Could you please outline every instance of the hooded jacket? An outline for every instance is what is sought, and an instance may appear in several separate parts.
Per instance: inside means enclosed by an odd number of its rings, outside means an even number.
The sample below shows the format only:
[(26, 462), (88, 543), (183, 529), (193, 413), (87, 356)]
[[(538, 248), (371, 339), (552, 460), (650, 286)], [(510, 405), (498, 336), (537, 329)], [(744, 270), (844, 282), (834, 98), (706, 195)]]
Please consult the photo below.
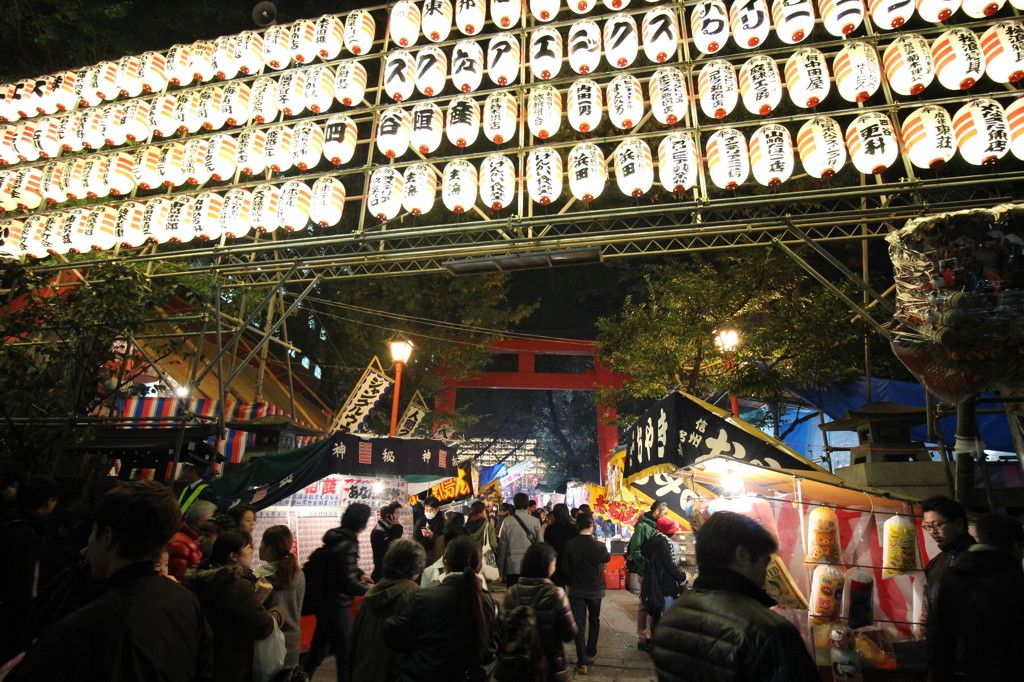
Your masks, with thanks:
[(198, 545), (199, 533), (187, 524), (183, 522), (180, 527), (167, 544), (168, 558), (168, 573), (180, 581), (184, 578), (185, 570), (198, 564), (203, 556)]
[(636, 573), (642, 577), (647, 577), (647, 561), (643, 554), (643, 546), (646, 541), (657, 529), (657, 523), (650, 512), (645, 512), (640, 517), (635, 525), (633, 534), (627, 546), (626, 558), (629, 563), (628, 570)]
[(419, 588), (413, 580), (385, 578), (371, 587), (364, 597), (355, 618), (350, 641), (350, 655), (352, 679), (362, 682), (394, 682), (398, 677), (404, 655), (384, 645), (384, 627), (388, 618), (403, 611), (409, 604)]
[(322, 607), (348, 608), (353, 603), (353, 597), (365, 595), (370, 585), (360, 580), (364, 573), (358, 565), (358, 535), (355, 531), (342, 527), (329, 529), (323, 537), (323, 543), (330, 551), (330, 568), (326, 573), (328, 580), (326, 591), (326, 602)]
[(564, 591), (549, 579), (520, 577), (519, 582), (508, 589), (504, 599), (504, 606), (506, 613), (518, 606), (530, 606), (534, 609), (541, 641), (548, 663), (547, 667), (548, 675), (547, 680), (551, 681), (571, 679), (565, 657), (563, 642), (571, 642), (577, 632), (577, 626)]
[(642, 590), (643, 594), (650, 598), (645, 603), (649, 613), (661, 613), (664, 608), (664, 597), (677, 597), (681, 587), (687, 580), (685, 573), (680, 570), (673, 558), (670, 538), (659, 531), (655, 531), (643, 544), (642, 553), (647, 562), (647, 573)]

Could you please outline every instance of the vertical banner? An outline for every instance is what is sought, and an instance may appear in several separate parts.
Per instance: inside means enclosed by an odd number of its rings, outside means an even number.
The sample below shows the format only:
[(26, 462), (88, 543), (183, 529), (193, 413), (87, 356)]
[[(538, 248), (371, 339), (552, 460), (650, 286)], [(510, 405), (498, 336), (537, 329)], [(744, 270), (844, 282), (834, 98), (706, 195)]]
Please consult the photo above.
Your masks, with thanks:
[(334, 433), (339, 431), (354, 432), (365, 422), (368, 415), (379, 402), (385, 392), (392, 387), (394, 381), (384, 373), (378, 358), (374, 357), (340, 410), (329, 432)]
[(420, 393), (417, 391), (403, 413), (398, 423), (396, 434), (397, 437), (411, 437), (423, 422), (429, 412), (429, 408), (425, 404)]

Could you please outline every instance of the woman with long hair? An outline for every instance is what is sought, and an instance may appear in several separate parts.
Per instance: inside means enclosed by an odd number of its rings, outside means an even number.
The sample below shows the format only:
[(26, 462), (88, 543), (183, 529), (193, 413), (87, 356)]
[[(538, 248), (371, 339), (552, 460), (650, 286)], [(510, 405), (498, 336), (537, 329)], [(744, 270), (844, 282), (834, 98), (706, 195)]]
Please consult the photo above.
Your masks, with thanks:
[(557, 555), (556, 571), (551, 578), (554, 583), (564, 589), (568, 581), (568, 576), (563, 567), (564, 550), (568, 542), (579, 534), (577, 527), (572, 521), (568, 506), (563, 503), (559, 503), (554, 506), (549, 518), (551, 522), (544, 529), (544, 541), (553, 547)]
[(299, 566), (297, 558), (293, 552), (293, 536), (289, 528), (283, 525), (274, 525), (264, 531), (259, 550), (259, 558), (267, 563), (259, 567), (255, 573), (258, 577), (264, 577), (274, 587), (264, 604), (267, 608), (279, 606), (285, 611), (287, 619), (282, 629), (285, 639), (287, 650), (284, 667), (289, 668), (297, 666), (299, 661), (301, 632), (300, 628), (301, 608), (305, 592), (305, 577)]
[(388, 619), (384, 631), (384, 644), (405, 654), (398, 679), (402, 682), (434, 682), (438, 680), (485, 681), (490, 679), (500, 642), (503, 615), (499, 606), (482, 588), (480, 545), (468, 536), (459, 536), (446, 545), (444, 560), (446, 574), (440, 585), (422, 589), (414, 595), (410, 604), (403, 612)]

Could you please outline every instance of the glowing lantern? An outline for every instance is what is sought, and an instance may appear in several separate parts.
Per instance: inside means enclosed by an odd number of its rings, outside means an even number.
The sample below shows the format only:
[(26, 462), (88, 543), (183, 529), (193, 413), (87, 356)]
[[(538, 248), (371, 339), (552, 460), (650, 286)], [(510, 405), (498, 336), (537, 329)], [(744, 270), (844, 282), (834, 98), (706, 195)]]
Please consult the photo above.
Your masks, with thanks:
[(937, 79), (947, 90), (965, 90), (971, 88), (985, 71), (985, 58), (978, 40), (974, 33), (968, 29), (960, 27), (951, 29), (939, 36), (932, 44), (931, 51)]
[(117, 212), (109, 206), (99, 206), (91, 209), (87, 218), (84, 232), (86, 237), (90, 242), (91, 248), (97, 250), (108, 250), (114, 248), (118, 242), (114, 231), (117, 218)]
[(913, 15), (915, 7), (914, 0), (867, 0), (872, 20), (877, 27), (884, 30), (897, 29), (904, 25)]
[(867, 112), (857, 117), (847, 128), (846, 143), (852, 162), (859, 172), (865, 174), (881, 174), (895, 163), (900, 153), (894, 129), (889, 118), (883, 114), (876, 112)]
[(66, 212), (59, 233), (59, 238), (67, 252), (80, 253), (88, 251), (91, 247), (91, 240), (86, 232), (90, 209), (83, 207), (78, 207)]
[(208, 140), (203, 138), (192, 138), (185, 142), (184, 149), (183, 165), (187, 183), (193, 186), (203, 184), (211, 179), (211, 173), (205, 163), (209, 145)]
[[(116, 63), (112, 62), (101, 62), (97, 67), (95, 74), (94, 88), (101, 99), (107, 101), (115, 99), (120, 93), (117, 78), (118, 68)], [(34, 92), (35, 84), (35, 80), (30, 80), (30, 90)], [(35, 115), (34, 104), (31, 112), (23, 115)]]
[(963, 0), (962, 4), (962, 8), (965, 14), (970, 18), (979, 19), (996, 14), (1004, 5), (1006, 0)]
[[(36, 94), (35, 88), (36, 81), (33, 79), (23, 79), (16, 84), (13, 96), (13, 106), (18, 118), (24, 118), (36, 116), (35, 103), (39, 98)], [(97, 95), (97, 100), (91, 106), (98, 104), (102, 97)], [(91, 68), (98, 69), (98, 66)]]
[[(45, 247), (41, 242), (42, 237), (46, 230), (49, 215), (33, 215), (24, 220), (23, 225), (15, 242), (16, 229), (10, 230), (11, 243), (5, 246), (11, 258), (19, 257), (23, 255), (37, 259), (46, 257), (48, 253)], [(9, 221), (13, 224), (21, 221)]]
[(340, 222), (342, 215), (346, 198), (346, 192), (343, 184), (335, 178), (330, 176), (326, 176), (318, 179), (313, 185), (310, 203), (310, 218), (321, 227), (328, 227), (336, 225)]
[(401, 102), (409, 98), (413, 93), (415, 85), (416, 61), (412, 53), (406, 50), (397, 50), (388, 54), (384, 66), (384, 88), (388, 95), (396, 102)]
[(560, 196), (563, 188), (563, 165), (561, 157), (557, 151), (548, 147), (542, 147), (530, 151), (527, 157), (526, 169), (528, 194), (533, 201), (542, 205), (548, 205)]
[(924, 38), (916, 34), (901, 34), (884, 50), (883, 63), (887, 80), (894, 91), (903, 96), (920, 94), (934, 79), (934, 68), (928, 43)]
[(157, 166), (158, 171), (164, 185), (171, 188), (183, 185), (187, 181), (184, 169), (184, 145), (179, 141), (161, 146)]
[(367, 79), (367, 74), (362, 64), (354, 60), (344, 61), (337, 65), (334, 87), (335, 99), (345, 106), (353, 106), (361, 102), (365, 94)]
[(208, 241), (217, 240), (223, 235), (223, 227), (219, 217), (223, 206), (223, 199), (219, 194), (212, 192), (206, 192), (196, 197), (192, 217), (193, 228), (199, 238)]
[(467, 40), (458, 42), (453, 48), (452, 69), (452, 82), (458, 90), (464, 93), (474, 92), (478, 89), (482, 81), (484, 66), (484, 56), (482, 48), (474, 41)]
[(350, 117), (343, 115), (336, 115), (327, 119), (325, 126), (325, 139), (323, 149), (323, 156), (330, 161), (332, 165), (338, 166), (349, 162), (354, 154), (358, 132), (356, 124)]
[(390, 9), (389, 24), (390, 39), (402, 47), (408, 47), (416, 44), (420, 31), (421, 13), (418, 5), (410, 0), (400, 0)]
[[(0, 84), (0, 122), (9, 122), (18, 120), (21, 116), (17, 113), (14, 96), (17, 90), (17, 85), (8, 83), (6, 84)], [(75, 92), (75, 97), (77, 98), (78, 89), (76, 85)], [(77, 76), (75, 82), (77, 85)]]
[[(66, 196), (61, 188), (61, 179), (67, 164), (63, 161), (52, 161), (43, 166), (40, 184), (40, 191), (43, 198), (47, 203), (52, 204), (60, 203), (66, 200)], [(132, 185), (134, 188), (134, 179), (132, 179)]]
[(325, 60), (332, 60), (336, 58), (342, 49), (344, 41), (344, 25), (338, 16), (331, 14), (325, 14), (315, 21), (314, 47), (321, 58)]
[(603, 0), (603, 4), (610, 10), (617, 11), (626, 8), (630, 4), (630, 0)]
[(608, 111), (611, 122), (619, 129), (630, 129), (644, 116), (644, 103), (642, 87), (638, 79), (627, 73), (614, 78), (608, 85)]
[(261, 35), (253, 31), (244, 31), (236, 36), (235, 47), (235, 56), (240, 74), (248, 75), (258, 72), (263, 67), (263, 39)]
[(269, 77), (260, 77), (253, 82), (250, 100), (250, 110), (252, 118), (258, 123), (265, 123), (276, 119), (279, 112), (277, 104), (277, 94), (278, 88), (277, 81)]
[(635, 61), (639, 48), (639, 36), (635, 21), (630, 15), (616, 15), (605, 22), (603, 30), (603, 40), (606, 61), (613, 67), (622, 68), (629, 66)]
[(131, 100), (125, 104), (120, 125), (127, 140), (140, 142), (149, 138), (151, 133), (149, 125), (150, 102), (146, 100)]
[(601, 88), (595, 81), (588, 79), (579, 79), (574, 81), (568, 92), (567, 103), (568, 119), (571, 127), (575, 130), (586, 133), (598, 127), (601, 121), (603, 106), (603, 98)]
[(251, 90), (245, 83), (234, 81), (224, 85), (223, 94), (220, 105), (227, 124), (233, 127), (245, 124), (250, 118), (250, 108)]
[(814, 27), (815, 17), (813, 6), (810, 0), (773, 0), (771, 11), (779, 39), (788, 44), (795, 44), (801, 42), (810, 35)]
[(557, 132), (560, 125), (562, 110), (561, 94), (553, 86), (541, 85), (531, 89), (528, 97), (527, 116), (527, 122), (531, 134), (541, 139), (546, 139)]
[(1024, 78), (1024, 24), (1018, 21), (1004, 21), (993, 25), (982, 34), (981, 43), (986, 60), (985, 71), (989, 78), (997, 83), (1015, 83)]
[(182, 44), (175, 44), (167, 52), (165, 57), (164, 72), (169, 82), (175, 85), (181, 85), (190, 83), (193, 78), (193, 74), (189, 66), (189, 59), (190, 47)]
[[(160, 156), (160, 147), (150, 145), (137, 149), (133, 156), (132, 173), (136, 183), (141, 189), (146, 190), (152, 189), (160, 185), (161, 179), (158, 163)], [(65, 177), (69, 169), (65, 168)]]
[(175, 98), (175, 104), (172, 113), (172, 121), (179, 133), (194, 133), (202, 127), (202, 121), (198, 114), (199, 91), (185, 91), (178, 94)]
[(522, 7), (522, 0), (491, 0), (491, 17), (493, 22), (502, 28), (509, 28), (520, 23)]
[[(54, 74), (50, 74), (35, 79), (34, 83), (34, 105), (35, 109), (32, 113), (33, 116), (37, 114), (46, 115), (55, 113), (59, 110), (53, 97), (53, 92), (58, 86), (58, 75)], [(120, 69), (120, 59), (116, 66)], [(137, 61), (137, 57), (132, 58)]]
[[(59, 111), (66, 111), (74, 107), (76, 103), (75, 92), (75, 83), (77, 76), (76, 72), (72, 71), (65, 71), (60, 73), (55, 77), (51, 94), (52, 105)], [(140, 66), (137, 73), (141, 73), (141, 64), (145, 57), (143, 56), (140, 60)], [(158, 56), (157, 53), (151, 53)]]
[(165, 231), (170, 204), (170, 200), (163, 197), (157, 197), (147, 201), (144, 206), (142, 222), (142, 229), (147, 242), (162, 243), (170, 240), (170, 236)]
[(416, 64), (414, 74), (415, 85), (418, 91), (428, 97), (440, 94), (444, 89), (446, 83), (448, 62), (446, 54), (441, 48), (434, 46), (428, 46), (419, 50), (416, 57)]
[[(75, 96), (80, 107), (89, 107), (98, 105), (102, 100), (101, 96), (96, 91), (94, 82), (98, 74), (98, 66), (92, 66), (79, 70), (75, 82)], [(14, 108), (13, 117), (8, 120), (16, 120), (22, 116), (17, 108), (18, 100), (13, 100), (12, 104)], [(17, 85), (13, 86), (16, 90), (21, 89)]]
[(653, 115), (658, 122), (668, 125), (673, 125), (686, 116), (688, 102), (688, 91), (685, 80), (680, 70), (674, 67), (662, 67), (653, 74), (649, 82), (649, 88)]
[(863, 22), (865, 11), (864, 0), (818, 0), (818, 8), (824, 27), (829, 34), (837, 37), (841, 37), (852, 34)]
[(16, 163), (16, 155), (14, 152), (14, 142), (17, 136), (17, 126), (13, 125), (0, 126), (0, 165), (4, 165)]
[(714, 60), (707, 63), (702, 67), (698, 79), (698, 91), (701, 109), (707, 116), (720, 119), (728, 115), (736, 106), (739, 96), (735, 70), (729, 62), (724, 60)]
[(136, 56), (126, 56), (117, 61), (117, 73), (115, 78), (116, 86), (121, 96), (131, 98), (136, 97), (141, 94), (143, 87), (139, 74), (140, 57)]
[(571, 25), (568, 35), (568, 55), (570, 66), (576, 73), (584, 75), (591, 73), (599, 66), (601, 57), (602, 33), (597, 24), (590, 20), (580, 20)]
[(109, 157), (104, 183), (108, 188), (111, 195), (117, 197), (129, 194), (135, 187), (135, 180), (132, 173), (134, 162), (133, 156), (126, 152), (119, 152)]
[(437, 180), (436, 173), (429, 164), (415, 164), (407, 169), (404, 176), (404, 192), (402, 200), (402, 207), (414, 216), (418, 216), (429, 212), (432, 208), (436, 199)]
[(563, 45), (561, 35), (557, 29), (547, 27), (543, 27), (530, 32), (529, 56), (531, 72), (536, 79), (547, 80), (557, 77), (560, 70), (563, 57)]
[(797, 138), (797, 145), (802, 164), (805, 170), (811, 177), (827, 179), (834, 176), (846, 162), (846, 152), (841, 129), (836, 121), (829, 117), (819, 116), (808, 121), (800, 128)]
[(761, 45), (769, 35), (771, 27), (769, 10), (765, 0), (734, 0), (730, 8), (729, 19), (733, 40), (741, 49), (750, 49)]
[(451, 211), (457, 214), (461, 214), (473, 206), (477, 197), (478, 177), (476, 169), (472, 164), (464, 160), (455, 160), (448, 163), (445, 167), (442, 174), (442, 199), (445, 206)]
[[(74, 234), (67, 224), (71, 211), (61, 211), (48, 216), (45, 225), (38, 235), (40, 245), (46, 250), (40, 257), (50, 254), (65, 254), (72, 250)], [(81, 244), (81, 248), (86, 249), (89, 245)]]
[(290, 169), (293, 163), (292, 148), (292, 128), (287, 125), (276, 125), (266, 129), (266, 138), (264, 150), (266, 161), (272, 172), (277, 173)]
[(439, 147), (443, 137), (444, 127), (444, 116), (440, 108), (432, 102), (420, 102), (413, 107), (411, 115), (412, 121), (412, 129), (410, 135), (410, 144), (421, 154), (428, 154), (434, 152)]
[(7, 219), (9, 220), (0, 220), (0, 258), (12, 259), (20, 257), (24, 251), (18, 244), (25, 226), (24, 221)]
[(266, 167), (265, 147), (266, 143), (266, 134), (263, 130), (253, 129), (246, 129), (238, 136), (237, 153), (237, 166), (243, 174), (252, 176), (263, 172)]
[(568, 155), (567, 168), (570, 191), (577, 200), (588, 203), (600, 196), (607, 180), (607, 169), (604, 156), (600, 148), (591, 143), (582, 143), (573, 147)]
[(246, 189), (237, 188), (228, 191), (224, 196), (224, 202), (221, 210), (220, 219), (224, 235), (229, 238), (236, 238), (244, 236), (250, 231), (252, 224), (251, 220), (252, 194)]
[(906, 119), (901, 128), (903, 143), (912, 164), (918, 168), (935, 170), (942, 167), (954, 156), (956, 149), (952, 120), (944, 108), (933, 106), (926, 106), (914, 110)]
[(777, 107), (781, 101), (782, 91), (782, 84), (777, 65), (773, 59), (765, 55), (757, 55), (747, 60), (741, 68), (739, 76), (739, 83), (742, 100), (745, 107), (749, 112), (759, 115), (767, 115)]
[(877, 54), (872, 46), (863, 42), (851, 42), (846, 44), (836, 57), (833, 63), (838, 93), (847, 102), (864, 102), (874, 95), (881, 83), (881, 69)]
[(354, 55), (368, 54), (372, 48), (376, 30), (375, 22), (370, 12), (365, 10), (355, 10), (346, 17), (344, 28), (344, 45)]
[(315, 45), (316, 21), (307, 19), (295, 22), (292, 26), (290, 32), (289, 50), (292, 58), (296, 63), (305, 64), (311, 63), (318, 53)]
[(305, 108), (304, 96), (305, 82), (305, 75), (302, 71), (293, 70), (283, 73), (278, 80), (277, 97), (277, 108), (286, 116), (291, 116), (302, 113)]
[(291, 60), (291, 55), (289, 50), (290, 32), (288, 27), (280, 25), (271, 25), (263, 35), (263, 63), (274, 70), (281, 70), (288, 66)]
[(1009, 149), (1009, 130), (1005, 113), (1001, 105), (995, 100), (984, 98), (972, 100), (958, 110), (952, 117), (954, 133), (960, 154), (969, 164), (979, 166), (993, 164), (1005, 155)]
[(412, 125), (412, 118), (409, 111), (399, 106), (393, 106), (381, 111), (376, 138), (377, 149), (388, 158), (397, 158), (403, 156), (408, 150)]
[[(489, 95), (484, 105), (483, 116), (483, 125), (484, 135), (495, 144), (500, 145), (511, 139), (515, 135), (518, 116), (518, 106), (515, 98), (509, 91), (497, 91)], [(440, 110), (437, 115), (440, 117)]]
[(450, 142), (461, 148), (471, 146), (476, 140), (479, 134), (481, 114), (479, 104), (469, 96), (459, 96), (452, 100), (449, 104), (446, 116), (446, 136)]
[(559, 11), (560, 0), (529, 0), (529, 8), (532, 15), (535, 19), (544, 22), (548, 22), (553, 20)]
[(574, 13), (582, 15), (588, 13), (593, 7), (594, 3), (590, 0), (568, 0), (568, 6)]
[(301, 172), (317, 166), (321, 158), (324, 139), (324, 133), (318, 124), (310, 120), (304, 120), (294, 126), (292, 133), (292, 145), (293, 163)]
[(138, 202), (130, 201), (122, 204), (118, 207), (114, 229), (114, 233), (116, 241), (125, 247), (134, 248), (138, 247), (146, 242), (146, 236), (143, 229), (144, 205)]
[(722, 0), (703, 0), (693, 7), (690, 20), (691, 34), (698, 51), (704, 54), (713, 54), (719, 51), (726, 43), (729, 37), (729, 26), (728, 15), (725, 4)]
[(220, 134), (209, 139), (207, 150), (204, 162), (209, 171), (213, 180), (218, 182), (233, 178), (237, 167), (236, 159), (238, 148), (238, 143), (232, 135)]
[(226, 124), (227, 116), (222, 105), (224, 97), (224, 86), (212, 86), (198, 90), (197, 107), (196, 111), (203, 130), (213, 130), (221, 128)]
[(518, 39), (508, 34), (499, 34), (490, 39), (487, 53), (488, 75), (491, 82), (497, 85), (503, 86), (516, 82), (519, 72), (521, 51)]
[[(77, 110), (67, 113), (61, 120), (61, 126), (59, 132), (59, 137), (61, 141), (61, 146), (64, 151), (78, 151), (83, 148), (81, 139), (76, 132), (82, 119), (85, 114), (85, 110)], [(16, 130), (16, 126), (11, 126), (12, 134)]]
[(486, 18), (486, 0), (460, 0), (457, 5), (455, 12), (455, 22), (460, 31), (465, 35), (471, 36), (479, 33), (485, 22)]
[(230, 35), (217, 38), (213, 43), (213, 65), (215, 76), (219, 79), (223, 80), (235, 78), (239, 74), (240, 61), (236, 53), (236, 37)]
[(679, 27), (676, 12), (663, 7), (659, 7), (648, 12), (643, 16), (642, 25), (643, 48), (646, 56), (651, 62), (662, 63), (677, 53), (679, 41)]
[(734, 129), (723, 129), (714, 133), (708, 140), (706, 151), (709, 173), (713, 183), (722, 190), (735, 190), (746, 180), (749, 174), (749, 153), (745, 139), (741, 133)]
[(652, 187), (654, 179), (653, 158), (647, 143), (637, 138), (628, 138), (618, 145), (613, 155), (617, 186), (624, 195), (639, 198), (648, 192)]
[(830, 88), (830, 80), (828, 66), (824, 56), (820, 51), (814, 48), (802, 48), (793, 53), (786, 62), (785, 70), (787, 87), (791, 101), (800, 108), (810, 108), (817, 107), (828, 95)]
[(381, 221), (386, 221), (395, 218), (401, 210), (404, 191), (404, 176), (397, 168), (386, 166), (377, 169), (372, 173), (367, 191), (367, 207), (371, 214)]
[[(41, 191), (42, 169), (33, 167), (19, 169), (13, 172), (13, 178), (11, 195), (18, 210), (25, 211), (35, 210), (42, 204), (43, 200)], [(105, 157), (103, 161), (105, 169)]]
[(916, 8), (919, 16), (925, 21), (931, 23), (937, 23), (945, 21), (950, 18), (955, 11), (961, 7), (961, 0), (916, 0)]
[(491, 154), (485, 158), (481, 164), (479, 175), (480, 200), (493, 210), (501, 210), (510, 204), (515, 196), (515, 186), (516, 174), (514, 165), (509, 159), (499, 154)]
[(214, 78), (216, 69), (213, 61), (214, 55), (214, 43), (204, 40), (199, 40), (190, 45), (189, 64), (189, 68), (192, 72), (192, 79), (201, 83), (210, 81)]
[[(17, 125), (14, 143), (14, 150), (20, 162), (36, 161), (39, 157), (39, 151), (33, 142), (37, 126), (37, 121), (30, 120), (21, 122)], [(102, 135), (102, 130), (99, 130), (95, 139), (98, 140)], [(93, 112), (94, 114), (98, 113), (97, 118), (102, 119), (102, 112)]]
[(754, 177), (759, 184), (770, 187), (776, 187), (787, 181), (791, 177), (794, 167), (794, 156), (793, 141), (788, 129), (778, 124), (766, 124), (757, 129), (751, 137), (749, 147), (751, 166)]
[(277, 210), (277, 218), (279, 225), (289, 232), (305, 228), (309, 221), (310, 205), (312, 194), (310, 189), (305, 183), (298, 180), (289, 180), (281, 186)]
[(103, 146), (105, 141), (102, 128), (103, 112), (101, 108), (91, 108), (83, 113), (76, 129), (76, 134), (81, 141), (84, 148), (89, 149), (97, 149)]
[(195, 198), (188, 196), (177, 196), (172, 198), (168, 207), (167, 218), (163, 231), (161, 242), (168, 241), (178, 243), (186, 243), (195, 238), (197, 234), (192, 222), (195, 205)]
[(267, 233), (274, 232), (280, 225), (277, 211), (280, 197), (280, 190), (277, 186), (270, 184), (260, 184), (252, 190), (251, 201), (249, 212), (249, 217), (255, 230), (260, 233)]
[(1010, 134), (1010, 142), (1011, 152), (1019, 159), (1024, 160), (1024, 99), (1017, 99), (1005, 109), (1005, 113)]
[(421, 19), (421, 31), (432, 42), (440, 42), (447, 39), (451, 30), (453, 15), (453, 8), (450, 0), (435, 0), (424, 4)]

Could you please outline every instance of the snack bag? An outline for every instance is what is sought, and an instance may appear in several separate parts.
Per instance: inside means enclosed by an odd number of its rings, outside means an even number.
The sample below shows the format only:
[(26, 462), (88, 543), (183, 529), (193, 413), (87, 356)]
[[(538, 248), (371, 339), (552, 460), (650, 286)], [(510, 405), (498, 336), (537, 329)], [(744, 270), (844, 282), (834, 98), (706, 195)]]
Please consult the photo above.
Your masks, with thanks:
[(800, 591), (787, 567), (777, 554), (773, 554), (767, 568), (765, 589), (771, 597), (777, 601), (780, 606), (804, 610), (808, 610), (808, 602)]
[(909, 517), (898, 515), (890, 518), (883, 524), (883, 578), (889, 578), (914, 571), (917, 565), (916, 560), (916, 547), (917, 541), (915, 525)]
[(834, 511), (826, 507), (817, 507), (808, 515), (807, 536), (806, 564), (822, 564), (839, 563), (841, 559), (839, 538), (838, 519)]
[(844, 575), (844, 585), (842, 595), (842, 617), (848, 620), (849, 627), (854, 629), (873, 624), (873, 601), (874, 579), (870, 573), (862, 568), (855, 567), (846, 571)]
[(844, 579), (843, 574), (838, 568), (828, 565), (819, 565), (813, 570), (810, 605), (810, 621), (812, 625), (822, 625), (835, 620), (839, 617)]

